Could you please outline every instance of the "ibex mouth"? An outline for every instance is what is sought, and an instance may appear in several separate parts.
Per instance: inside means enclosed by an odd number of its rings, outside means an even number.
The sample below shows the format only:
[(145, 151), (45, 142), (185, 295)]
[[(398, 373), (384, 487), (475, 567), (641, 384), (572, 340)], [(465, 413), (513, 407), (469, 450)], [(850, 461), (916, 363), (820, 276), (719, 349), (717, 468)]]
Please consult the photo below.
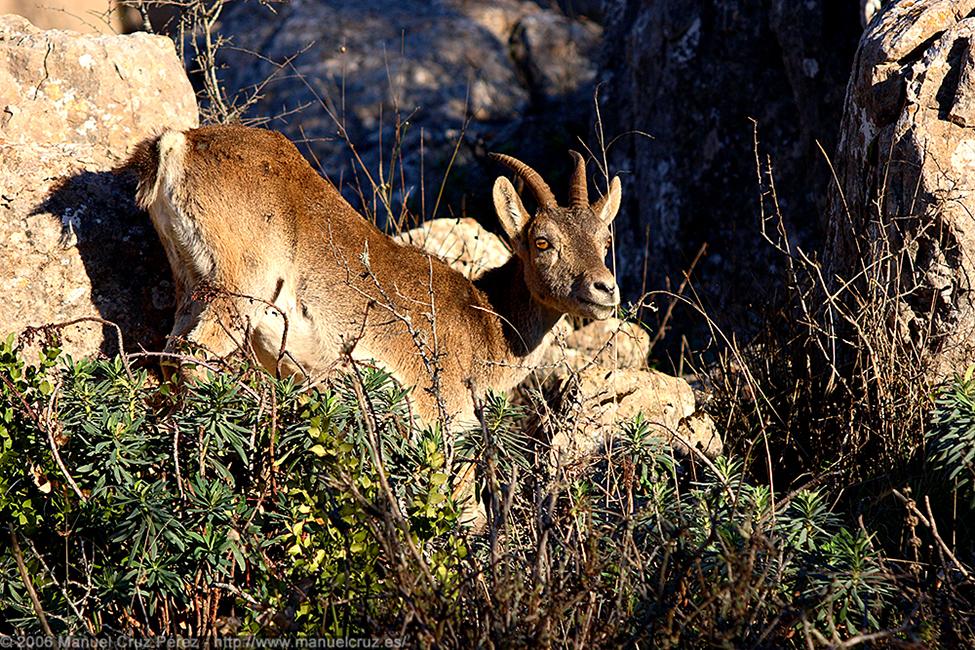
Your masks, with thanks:
[(584, 298), (580, 298), (579, 301), (587, 310), (592, 312), (593, 316), (598, 319), (604, 319), (612, 315), (618, 305), (618, 302), (599, 302)]

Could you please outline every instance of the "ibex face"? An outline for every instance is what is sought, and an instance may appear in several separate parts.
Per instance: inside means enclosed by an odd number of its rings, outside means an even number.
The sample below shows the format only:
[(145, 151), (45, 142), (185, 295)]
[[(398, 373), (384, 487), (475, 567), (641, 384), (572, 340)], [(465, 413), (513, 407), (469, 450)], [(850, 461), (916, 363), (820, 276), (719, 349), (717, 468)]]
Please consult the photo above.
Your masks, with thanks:
[(618, 177), (613, 179), (608, 194), (590, 205), (588, 199), (584, 158), (579, 153), (571, 151), (577, 165), (570, 186), (570, 204), (559, 207), (549, 187), (537, 172), (514, 158), (492, 153), (493, 158), (512, 168), (535, 194), (539, 206), (535, 216), (529, 215), (511, 183), (504, 177), (498, 178), (494, 186), (493, 198), (500, 222), (508, 237), (515, 254), (522, 260), (526, 284), (535, 300), (556, 311), (589, 318), (604, 319), (611, 316), (619, 302), (619, 292), (613, 275), (604, 262), (611, 243), (609, 225), (615, 217), (620, 204), (620, 182)]

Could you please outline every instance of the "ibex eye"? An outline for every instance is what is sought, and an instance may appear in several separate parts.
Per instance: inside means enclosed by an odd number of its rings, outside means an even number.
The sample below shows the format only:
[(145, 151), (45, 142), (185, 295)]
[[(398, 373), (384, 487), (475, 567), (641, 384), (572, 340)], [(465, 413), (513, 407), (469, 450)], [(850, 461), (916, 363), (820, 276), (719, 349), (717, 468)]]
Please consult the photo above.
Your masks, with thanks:
[(547, 239), (543, 238), (536, 238), (534, 243), (538, 250), (546, 250), (550, 247), (550, 243)]

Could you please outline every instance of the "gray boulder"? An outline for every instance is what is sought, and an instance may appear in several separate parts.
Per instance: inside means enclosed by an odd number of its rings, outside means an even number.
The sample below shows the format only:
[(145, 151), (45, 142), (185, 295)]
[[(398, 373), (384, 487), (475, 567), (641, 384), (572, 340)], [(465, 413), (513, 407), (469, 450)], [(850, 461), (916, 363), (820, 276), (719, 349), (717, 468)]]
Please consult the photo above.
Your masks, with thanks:
[(853, 314), (873, 313), (875, 326), (861, 335), (873, 337), (871, 348), (888, 358), (890, 349), (912, 354), (905, 372), (925, 371), (927, 379), (936, 382), (966, 369), (975, 357), (975, 220), (975, 192), (971, 187), (975, 169), (975, 57), (971, 46), (975, 39), (975, 0), (922, 0), (891, 3), (874, 16), (860, 44), (846, 98), (837, 163), (840, 186), (832, 195), (827, 260), (835, 286)]

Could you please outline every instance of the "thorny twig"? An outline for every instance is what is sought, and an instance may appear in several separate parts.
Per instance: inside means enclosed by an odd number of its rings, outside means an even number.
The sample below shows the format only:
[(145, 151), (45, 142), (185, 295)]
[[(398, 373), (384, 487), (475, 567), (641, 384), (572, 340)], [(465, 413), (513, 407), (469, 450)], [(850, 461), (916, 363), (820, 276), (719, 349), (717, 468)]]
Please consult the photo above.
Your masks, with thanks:
[(929, 496), (925, 495), (924, 499), (927, 516), (921, 512), (913, 498), (909, 498), (899, 491), (895, 489), (891, 491), (930, 531), (941, 551), (945, 554), (968, 582), (972, 580), (972, 575), (955, 555), (941, 537), (938, 531), (936, 522), (932, 513)]

